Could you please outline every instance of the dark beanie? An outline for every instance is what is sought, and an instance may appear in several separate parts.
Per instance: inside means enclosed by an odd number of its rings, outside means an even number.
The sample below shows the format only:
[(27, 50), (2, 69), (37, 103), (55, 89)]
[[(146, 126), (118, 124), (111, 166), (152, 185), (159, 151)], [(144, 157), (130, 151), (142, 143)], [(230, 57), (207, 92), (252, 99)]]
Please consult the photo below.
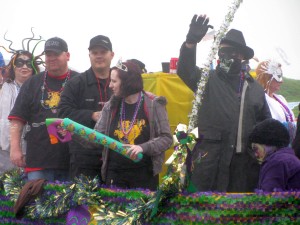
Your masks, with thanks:
[(250, 135), (249, 139), (250, 143), (255, 143), (262, 144), (270, 146), (283, 147), (285, 147), (289, 145), (290, 138), (289, 133), (286, 127), (279, 121), (271, 118), (272, 119), (267, 119), (257, 124)]

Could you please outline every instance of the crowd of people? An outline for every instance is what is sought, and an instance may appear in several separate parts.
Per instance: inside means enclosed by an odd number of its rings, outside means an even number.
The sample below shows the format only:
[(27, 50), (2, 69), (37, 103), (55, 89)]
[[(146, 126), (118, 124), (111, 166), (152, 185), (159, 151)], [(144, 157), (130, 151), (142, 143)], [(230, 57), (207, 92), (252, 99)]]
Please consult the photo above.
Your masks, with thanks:
[[(122, 188), (143, 188), (155, 191), (158, 187), (166, 150), (172, 146), (173, 141), (166, 107), (167, 99), (144, 90), (142, 74), (146, 72), (145, 64), (133, 58), (122, 63), (120, 59), (116, 65), (110, 65), (115, 55), (110, 38), (101, 34), (91, 38), (88, 48), (90, 66), (85, 72), (79, 73), (69, 69), (68, 62), (71, 58), (66, 41), (58, 37), (47, 39), (44, 45), (45, 69), (42, 73), (36, 59), (29, 51), (16, 51), (7, 66), (2, 66), (2, 71), (8, 71), (8, 75), (1, 90), (0, 97), (0, 145), (0, 174), (14, 167), (23, 169), (27, 180), (44, 179), (50, 181), (70, 181), (82, 175), (92, 178), (98, 177), (100, 182), (106, 185)], [(218, 65), (209, 72), (197, 118), (198, 136), (202, 137), (201, 142), (192, 152), (192, 168), (191, 181), (198, 191), (241, 192), (252, 192), (256, 189), (267, 191), (300, 190), (299, 125), (284, 96), (276, 94), (283, 82), (281, 64), (273, 60), (267, 60), (260, 62), (256, 69), (256, 79), (250, 75), (247, 63), (254, 55), (254, 50), (247, 45), (242, 32), (231, 28), (221, 40), (218, 49)], [(46, 118), (69, 118), (85, 126), (96, 130), (121, 142), (126, 150), (127, 158), (105, 147), (89, 143), (75, 136), (71, 142), (51, 144), (45, 122)], [(180, 48), (177, 72), (179, 77), (193, 92), (197, 92), (198, 86), (204, 71), (196, 65), (197, 45), (211, 28), (208, 17), (201, 15), (193, 15), (186, 38)], [(144, 156), (138, 163), (131, 160), (137, 158), (139, 153)], [(60, 135), (65, 135), (65, 130), (57, 126)]]

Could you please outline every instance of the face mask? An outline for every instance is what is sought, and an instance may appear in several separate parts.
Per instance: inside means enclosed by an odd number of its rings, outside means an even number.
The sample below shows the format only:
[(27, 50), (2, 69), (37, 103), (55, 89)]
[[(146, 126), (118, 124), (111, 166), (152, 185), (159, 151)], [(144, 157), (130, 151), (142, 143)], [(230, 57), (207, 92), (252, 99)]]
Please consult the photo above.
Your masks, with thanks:
[(273, 78), (278, 82), (282, 82), (283, 81), (283, 77), (281, 68), (277, 68), (276, 71), (275, 69), (272, 75)]
[(236, 74), (240, 72), (241, 68), (241, 60), (237, 58), (238, 56), (238, 51), (236, 48), (232, 47), (223, 47), (219, 49), (218, 54), (220, 62), (220, 69), (227, 74)]
[(274, 79), (278, 82), (282, 82), (283, 80), (283, 76), (281, 66), (277, 61), (273, 60), (268, 60), (266, 64), (261, 66), (263, 72), (272, 75), (272, 78), (270, 79)]

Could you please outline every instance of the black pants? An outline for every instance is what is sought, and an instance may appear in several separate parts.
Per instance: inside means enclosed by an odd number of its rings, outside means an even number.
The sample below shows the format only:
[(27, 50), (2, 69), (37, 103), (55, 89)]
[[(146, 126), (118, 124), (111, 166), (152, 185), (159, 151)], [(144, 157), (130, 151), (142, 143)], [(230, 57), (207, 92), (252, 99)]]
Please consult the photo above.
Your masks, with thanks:
[(153, 176), (153, 174), (152, 170), (146, 167), (140, 167), (142, 168), (124, 170), (110, 169), (107, 170), (106, 182), (106, 185), (111, 186), (115, 186), (121, 188), (130, 189), (139, 188), (148, 189), (154, 191), (156, 191), (158, 187), (159, 181), (159, 176), (157, 175)]
[(78, 154), (80, 153), (71, 153), (70, 160), (70, 175), (71, 179), (74, 179), (75, 177), (79, 177), (81, 174), (88, 177), (92, 179), (93, 178), (97, 176), (98, 176), (99, 180), (101, 180), (101, 172), (102, 160), (100, 155)]

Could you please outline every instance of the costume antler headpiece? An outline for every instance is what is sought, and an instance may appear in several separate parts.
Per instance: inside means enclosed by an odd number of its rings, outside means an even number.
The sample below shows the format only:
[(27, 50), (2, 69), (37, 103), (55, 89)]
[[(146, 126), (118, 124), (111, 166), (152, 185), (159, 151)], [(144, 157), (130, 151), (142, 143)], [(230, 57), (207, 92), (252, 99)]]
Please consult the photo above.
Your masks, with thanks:
[[(37, 65), (43, 65), (44, 67), (44, 62), (41, 57), (43, 54), (43, 52), (40, 54), (36, 56), (34, 54), (35, 51), (37, 46), (39, 43), (44, 41), (40, 35), (39, 38), (35, 38), (35, 35), (33, 31), (33, 26), (31, 29), (32, 37), (24, 38), (22, 41), (22, 50), (16, 50), (12, 48), (13, 41), (6, 38), (7, 31), (4, 35), (4, 40), (5, 40), (11, 43), (9, 44), (8, 48), (10, 49), (5, 48), (4, 46), (0, 45), (1, 48), (5, 49), (7, 52), (12, 54), (10, 63), (6, 66), (4, 67), (8, 67), (14, 64), (14, 62), (18, 54), (20, 54), (23, 52), (28, 52), (32, 54), (32, 62), (31, 60), (32, 67), (35, 71), (36, 74), (37, 72), (36, 64)], [(30, 42), (32, 41), (37, 41), (31, 51), (30, 47)], [(26, 40), (27, 42), (26, 48), (25, 49), (25, 44)]]

